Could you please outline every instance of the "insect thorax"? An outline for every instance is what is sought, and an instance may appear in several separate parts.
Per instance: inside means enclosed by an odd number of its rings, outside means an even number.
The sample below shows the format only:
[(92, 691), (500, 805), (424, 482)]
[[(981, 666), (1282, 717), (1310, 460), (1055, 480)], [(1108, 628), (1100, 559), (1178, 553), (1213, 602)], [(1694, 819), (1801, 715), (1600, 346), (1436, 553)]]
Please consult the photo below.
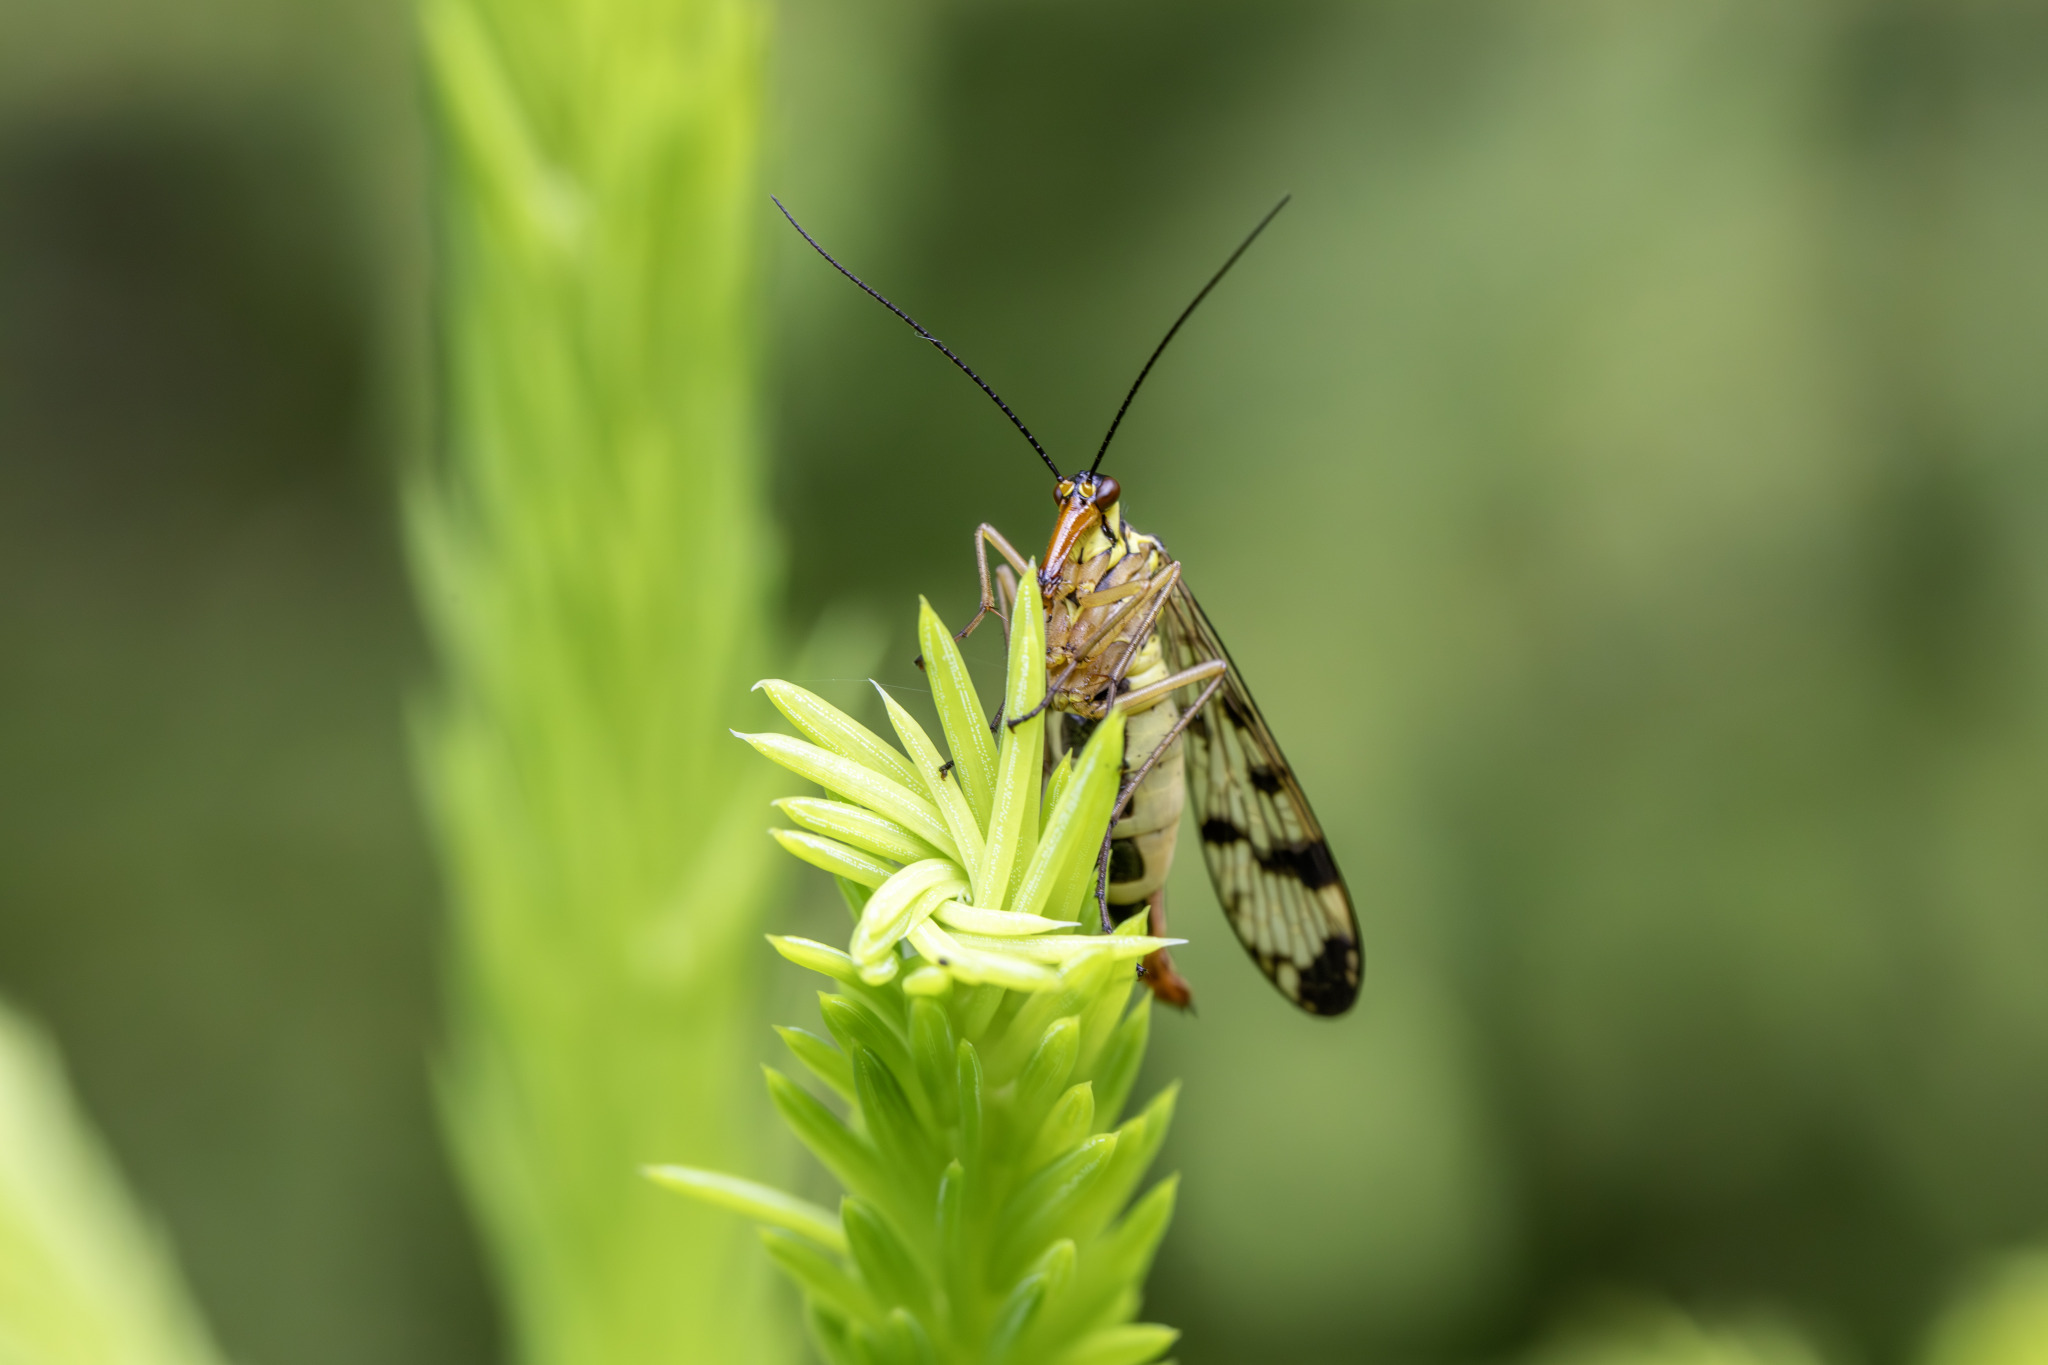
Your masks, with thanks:
[(1158, 578), (1173, 562), (1158, 539), (1133, 531), (1125, 523), (1122, 536), (1113, 538), (1098, 529), (1082, 542), (1074, 558), (1063, 564), (1047, 600), (1047, 678), (1054, 688), (1053, 708), (1098, 720), (1103, 716), (1115, 694), (1140, 684), (1140, 674), (1164, 669), (1154, 628), (1154, 590)]

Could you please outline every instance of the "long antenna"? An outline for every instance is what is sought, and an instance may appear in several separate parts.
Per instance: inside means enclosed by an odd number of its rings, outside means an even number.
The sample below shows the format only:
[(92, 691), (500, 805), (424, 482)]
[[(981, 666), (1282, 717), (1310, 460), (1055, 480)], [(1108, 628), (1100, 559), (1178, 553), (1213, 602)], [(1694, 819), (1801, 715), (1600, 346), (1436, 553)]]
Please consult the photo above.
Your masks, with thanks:
[(1008, 418), (1057, 477), (1062, 477), (1059, 468), (1021, 420), (987, 382), (939, 339), (832, 257), (798, 222), (778, 198), (771, 196), (771, 200), (803, 238), (834, 268), (911, 327), (918, 335), (931, 344), (980, 387)]
[(1192, 313), (1281, 210), (1291, 201), (1291, 193), (1284, 196), (1260, 221), (1186, 307), (1168, 330), (1145, 364), (1119, 408), (1089, 469), (1091, 473), (1097, 471), (1109, 445), (1138, 391), (1165, 349)]

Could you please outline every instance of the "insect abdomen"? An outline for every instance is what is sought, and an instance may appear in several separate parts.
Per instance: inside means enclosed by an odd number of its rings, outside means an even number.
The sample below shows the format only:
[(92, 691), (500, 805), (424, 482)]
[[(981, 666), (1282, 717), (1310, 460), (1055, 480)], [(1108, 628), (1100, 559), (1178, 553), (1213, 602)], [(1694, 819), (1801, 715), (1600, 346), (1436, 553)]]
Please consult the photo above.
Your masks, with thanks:
[[(1125, 814), (1112, 831), (1107, 898), (1112, 905), (1138, 905), (1165, 882), (1173, 860), (1185, 795), (1182, 741), (1177, 735), (1133, 794)], [(1179, 709), (1169, 697), (1128, 718), (1124, 764), (1127, 774), (1142, 766), (1179, 721)], [(1128, 685), (1134, 689), (1166, 675), (1162, 662), (1131, 675)], [(1149, 643), (1140, 660), (1158, 654), (1156, 643)]]

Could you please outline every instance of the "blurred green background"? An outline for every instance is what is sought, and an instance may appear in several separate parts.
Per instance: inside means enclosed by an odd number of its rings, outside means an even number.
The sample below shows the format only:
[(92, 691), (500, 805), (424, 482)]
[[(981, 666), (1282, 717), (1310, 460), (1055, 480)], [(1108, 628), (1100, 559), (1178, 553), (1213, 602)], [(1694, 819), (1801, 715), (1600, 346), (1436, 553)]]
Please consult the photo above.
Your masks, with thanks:
[[(1186, 1179), (1147, 1315), (1186, 1328), (1185, 1363), (1504, 1358), (1613, 1291), (1790, 1321), (1836, 1363), (1908, 1359), (1950, 1291), (1992, 1253), (2048, 1234), (2048, 6), (1914, 3), (1300, 3), (786, 0), (769, 182), (826, 243), (975, 363), (1068, 465), (1085, 456), (1157, 334), (1242, 233), (1283, 190), (1297, 200), (1175, 344), (1112, 452), (1131, 517), (1172, 544), (1291, 750), (1358, 896), (1371, 956), (1364, 1007), (1337, 1025), (1300, 1020), (1246, 968), (1192, 865), (1173, 888), (1202, 1014), (1158, 1027), (1154, 1069), (1189, 1084), (1167, 1163)], [(427, 675), (394, 530), (392, 469), (425, 439), (426, 138), (407, 7), (392, 0), (16, 0), (0, 28), (0, 989), (48, 1022), (133, 1185), (166, 1223), (227, 1352), (243, 1362), (483, 1362), (496, 1354), (492, 1312), (431, 1114), (438, 896), (407, 771), (402, 712)], [(973, 601), (969, 530), (984, 517), (1035, 543), (1049, 510), (1044, 472), (981, 395), (806, 251), (762, 204), (774, 282), (776, 485), (795, 628), (850, 599), (905, 623), (914, 591), (963, 620)], [(882, 676), (915, 684), (900, 641)]]

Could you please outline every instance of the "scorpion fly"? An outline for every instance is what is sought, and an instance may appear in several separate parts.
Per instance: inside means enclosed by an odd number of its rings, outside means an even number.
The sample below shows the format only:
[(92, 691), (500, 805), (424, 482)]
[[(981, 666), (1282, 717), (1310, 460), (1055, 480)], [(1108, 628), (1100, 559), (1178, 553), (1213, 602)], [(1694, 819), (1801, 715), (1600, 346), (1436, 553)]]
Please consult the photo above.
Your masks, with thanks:
[[(1111, 908), (1148, 910), (1152, 934), (1165, 936), (1165, 881), (1174, 856), (1184, 803), (1190, 802), (1211, 882), (1238, 939), (1271, 983), (1302, 1011), (1327, 1017), (1348, 1011), (1357, 997), (1364, 965), (1350, 895), (1301, 786), (1213, 626), (1183, 580), (1182, 567), (1158, 537), (1137, 530), (1124, 515), (1120, 483), (1099, 466), (1133, 399), (1169, 343), (1195, 309), (1289, 201), (1284, 197), (1259, 223), (1182, 311), (1141, 369), (1089, 466), (1066, 474), (992, 387), (938, 338), (839, 263), (775, 200), (776, 206), (819, 255), (910, 327), (978, 385), (1030, 444), (1055, 477), (1056, 521), (1034, 585), (1045, 605), (1048, 693), (1038, 708), (1052, 707), (1059, 723), (1046, 726), (1048, 767), (1079, 745), (1112, 708), (1126, 714), (1124, 776), (1097, 863), (1096, 898), (1103, 931), (1111, 927)], [(973, 532), (981, 607), (959, 636), (963, 639), (992, 611), (1005, 621), (1030, 565), (995, 527), (984, 522)], [(1178, 1007), (1190, 1006), (1193, 994), (1162, 948), (1138, 968), (1155, 996)], [(1002, 560), (991, 575), (988, 548)]]

